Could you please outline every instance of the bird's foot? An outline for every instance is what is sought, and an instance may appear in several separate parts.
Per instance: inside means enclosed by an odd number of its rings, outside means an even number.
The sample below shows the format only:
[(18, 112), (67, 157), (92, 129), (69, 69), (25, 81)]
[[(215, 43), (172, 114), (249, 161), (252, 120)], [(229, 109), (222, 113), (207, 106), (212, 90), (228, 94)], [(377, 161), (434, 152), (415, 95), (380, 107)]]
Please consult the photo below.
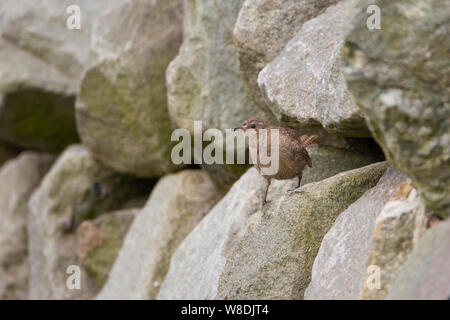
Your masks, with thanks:
[(262, 204), (263, 207), (265, 205), (272, 202), (271, 200), (268, 201), (264, 200)]

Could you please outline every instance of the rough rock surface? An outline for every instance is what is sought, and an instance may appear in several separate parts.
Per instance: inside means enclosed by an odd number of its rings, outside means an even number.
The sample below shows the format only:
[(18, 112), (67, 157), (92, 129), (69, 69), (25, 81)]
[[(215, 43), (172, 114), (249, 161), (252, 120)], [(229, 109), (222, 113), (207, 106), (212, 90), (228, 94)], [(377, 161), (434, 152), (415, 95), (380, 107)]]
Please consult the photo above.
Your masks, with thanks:
[(82, 266), (86, 271), (90, 278), (100, 287), (104, 285), (111, 269), (118, 254), (128, 230), (139, 209), (129, 209), (104, 214), (93, 220), (87, 220), (82, 223), (77, 230), (77, 254)]
[[(104, 2), (85, 0), (50, 0), (46, 1), (4, 0), (0, 4), (0, 138), (22, 147), (50, 151), (60, 151), (67, 145), (78, 140), (74, 117), (74, 103), (83, 68), (88, 56), (92, 22), (100, 13), (114, 6), (122, 0), (110, 0), (106, 6)], [(81, 28), (73, 30), (66, 27), (66, 21), (70, 15), (66, 10), (71, 5), (78, 5), (81, 10)]]
[(257, 81), (258, 74), (266, 64), (272, 61), (282, 50), (286, 44), (303, 25), (307, 21), (321, 13), (330, 5), (340, 1), (336, 0), (317, 1), (313, 0), (246, 0), (241, 9), (233, 31), (233, 35), (237, 49), (240, 65), (240, 69), (244, 79), (250, 96), (260, 105), (264, 105), (264, 101), (261, 96)]
[(159, 290), (160, 285), (168, 270), (171, 256), (178, 246), (209, 210), (219, 199), (219, 194), (207, 174), (199, 170), (187, 170), (163, 177), (155, 187), (145, 207), (140, 211), (131, 227), (105, 286), (97, 297), (99, 299), (151, 299), (155, 298)]
[(374, 185), (386, 168), (386, 162), (342, 173), (320, 182), (309, 184), (291, 193), (285, 194), (280, 197), (278, 192), (272, 196), (273, 202), (261, 211), (261, 201), (265, 186), (264, 180), (253, 167), (236, 182), (228, 193), (211, 211), (180, 245), (172, 257), (170, 269), (161, 287), (158, 299), (169, 299), (260, 298), (301, 298), (308, 283), (313, 260), (320, 244), (321, 239), (339, 213), (355, 200), (368, 188)]
[(234, 234), (238, 234), (245, 225), (249, 215), (259, 209), (261, 205), (261, 201), (265, 186), (264, 180), (255, 169), (251, 168), (234, 184), (226, 195), (206, 216), (178, 247), (171, 259), (169, 270), (162, 284), (157, 299), (215, 299), (217, 295), (217, 285), (225, 263), (224, 252)]
[(78, 129), (82, 140), (96, 158), (106, 165), (120, 172), (145, 177), (158, 177), (177, 168), (170, 159), (171, 146), (170, 139), (172, 128), (167, 109), (165, 78), (165, 71), (168, 64), (178, 51), (182, 36), (182, 2), (178, 0), (139, 0), (135, 1), (129, 0), (122, 5), (102, 16), (97, 20), (93, 30), (89, 63), (81, 84), (80, 92), (76, 104), (76, 113)]
[(74, 104), (75, 98), (74, 93), (69, 90), (70, 83), (60, 71), (53, 67), (47, 65), (32, 54), (21, 49), (7, 40), (0, 38), (0, 139), (18, 147), (48, 151), (52, 152), (59, 151), (69, 144), (78, 141), (78, 136), (76, 130), (74, 115)]
[(70, 265), (81, 265), (76, 252), (77, 237), (74, 231), (83, 220), (95, 218), (100, 214), (125, 208), (131, 199), (148, 196), (151, 187), (147, 182), (120, 175), (100, 165), (94, 160), (85, 147), (78, 145), (74, 145), (65, 150), (44, 178), (32, 196), (29, 202), (29, 216), (28, 225), (30, 272), (30, 299), (57, 299), (90, 298), (97, 290), (83, 270), (80, 290), (71, 290), (66, 287), (66, 281), (69, 275), (65, 272)]
[(5, 143), (0, 142), (0, 167), (7, 161), (17, 156), (19, 152), (17, 149), (13, 148), (8, 145), (4, 144)]
[(171, 119), (178, 127), (187, 129), (193, 134), (193, 120), (201, 120), (204, 128), (217, 128), (222, 130), (235, 127), (251, 116), (259, 116), (268, 120), (271, 116), (269, 112), (262, 111), (247, 95), (244, 90), (244, 83), (240, 75), (236, 49), (233, 43), (232, 32), (236, 20), (244, 0), (213, 1), (205, 0), (186, 1), (184, 27), (184, 37), (180, 52), (176, 59), (172, 61), (167, 71), (168, 102)]
[(429, 229), (425, 234), (418, 244), (413, 250), (399, 271), (397, 277), (391, 285), (386, 299), (416, 299), (420, 300), (427, 299), (448, 299), (450, 295), (450, 220), (447, 220)]
[(369, 257), (369, 251), (376, 219), (385, 204), (392, 196), (400, 183), (408, 179), (404, 174), (391, 167), (385, 173), (375, 187), (368, 191), (360, 198), (341, 213), (323, 239), (312, 269), (312, 279), (305, 293), (305, 299), (359, 299), (362, 286), (367, 270), (366, 264)]
[(28, 273), (27, 240), (27, 231), (26, 229), (28, 212), (27, 207), (28, 198), (41, 179), (49, 168), (54, 158), (48, 155), (30, 152), (23, 152), (16, 158), (9, 161), (2, 166), (0, 170), (0, 287), (0, 300), (9, 299), (26, 299), (28, 296)]
[(342, 67), (342, 50), (344, 43), (347, 14), (352, 0), (345, 0), (331, 6), (322, 14), (304, 24), (300, 30), (288, 43), (280, 54), (259, 73), (258, 83), (270, 108), (279, 120), (286, 122), (298, 122), (304, 126), (322, 126), (330, 132), (338, 133), (345, 136), (364, 137), (370, 136), (359, 110), (347, 88)]
[(354, 20), (347, 41), (345, 58), (348, 85), (355, 98), (356, 102), (363, 112), (373, 136), (381, 146), (390, 162), (409, 176), (417, 187), (428, 209), (445, 218), (450, 216), (450, 71), (448, 63), (450, 24), (450, 13), (447, 0), (408, 0), (394, 1), (383, 0), (371, 2), (381, 8), (381, 30), (369, 30), (366, 26), (367, 13), (364, 6)]
[[(363, 282), (362, 299), (377, 300), (384, 299), (392, 282), (396, 276), (399, 270), (411, 251), (416, 245), (426, 230), (426, 215), (425, 207), (420, 199), (416, 189), (410, 184), (403, 183), (394, 196), (395, 200), (389, 201), (376, 219), (372, 243), (369, 252), (369, 258), (366, 266), (375, 266), (380, 268), (379, 279), (373, 280), (373, 274), (369, 274), (365, 281)], [(373, 286), (379, 280), (379, 288)]]

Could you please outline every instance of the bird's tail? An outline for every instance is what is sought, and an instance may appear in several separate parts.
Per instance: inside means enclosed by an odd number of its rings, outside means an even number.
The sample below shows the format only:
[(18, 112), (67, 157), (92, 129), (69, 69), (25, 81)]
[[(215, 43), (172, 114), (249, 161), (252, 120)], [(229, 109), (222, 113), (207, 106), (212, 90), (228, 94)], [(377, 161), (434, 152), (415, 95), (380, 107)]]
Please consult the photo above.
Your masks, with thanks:
[(316, 135), (311, 136), (303, 135), (302, 135), (300, 139), (304, 147), (306, 147), (310, 145), (315, 142), (315, 140), (319, 137)]

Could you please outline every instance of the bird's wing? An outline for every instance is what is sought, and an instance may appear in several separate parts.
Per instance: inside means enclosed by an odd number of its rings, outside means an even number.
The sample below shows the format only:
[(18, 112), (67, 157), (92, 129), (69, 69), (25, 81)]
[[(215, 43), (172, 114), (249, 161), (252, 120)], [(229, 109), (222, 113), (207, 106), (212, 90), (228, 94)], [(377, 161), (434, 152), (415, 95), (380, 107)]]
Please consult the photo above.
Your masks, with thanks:
[[(291, 142), (294, 142), (294, 145), (291, 145), (291, 151), (301, 160), (305, 161), (308, 166), (312, 168), (312, 162), (306, 149), (306, 146), (313, 142), (318, 136), (312, 136), (310, 137), (306, 135), (299, 136), (301, 135), (295, 130), (291, 128), (286, 128), (282, 127), (280, 130), (280, 134), (283, 134), (287, 136)], [(304, 140), (307, 144), (305, 145)], [(311, 138), (315, 138), (311, 140)]]

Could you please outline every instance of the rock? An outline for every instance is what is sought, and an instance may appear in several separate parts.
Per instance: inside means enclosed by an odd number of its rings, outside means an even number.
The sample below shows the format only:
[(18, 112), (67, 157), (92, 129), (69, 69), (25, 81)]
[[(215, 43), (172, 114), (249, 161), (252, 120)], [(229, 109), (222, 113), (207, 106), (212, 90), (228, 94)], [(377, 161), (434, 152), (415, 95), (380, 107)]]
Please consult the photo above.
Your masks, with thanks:
[[(372, 155), (367, 155), (362, 153), (341, 148), (337, 148), (324, 145), (312, 145), (308, 147), (308, 152), (312, 161), (313, 168), (306, 167), (303, 173), (301, 185), (302, 186), (328, 178), (339, 173), (358, 168), (377, 162), (378, 158)], [(273, 180), (269, 189), (268, 198), (270, 200), (291, 189), (297, 186), (298, 178), (294, 178), (289, 180), (280, 180), (282, 181)]]
[(178, 247), (172, 256), (169, 270), (162, 284), (157, 299), (215, 299), (217, 295), (217, 287), (220, 275), (225, 264), (224, 252), (230, 244), (230, 238), (245, 226), (248, 216), (259, 209), (261, 205), (261, 201), (265, 186), (264, 180), (255, 169), (251, 168), (234, 184), (226, 195), (206, 216), (184, 240)]
[(260, 105), (264, 105), (265, 103), (261, 96), (257, 82), (257, 78), (260, 71), (280, 53), (286, 44), (302, 26), (307, 21), (321, 13), (330, 5), (340, 1), (336, 0), (317, 1), (311, 0), (302, 1), (294, 0), (248, 0), (243, 4), (234, 28), (233, 35), (238, 53), (240, 69), (246, 84), (250, 96)]
[(265, 188), (264, 180), (253, 167), (235, 183), (228, 193), (187, 237), (178, 248), (172, 257), (170, 268), (159, 293), (158, 299), (220, 299), (301, 298), (309, 280), (312, 263), (322, 238), (338, 214), (354, 201), (368, 188), (374, 185), (386, 168), (386, 163), (379, 163), (337, 175), (322, 181), (306, 185), (295, 191), (280, 196), (282, 190), (273, 192), (272, 196), (273, 202), (261, 211), (261, 201)]
[(49, 155), (31, 152), (23, 152), (18, 157), (11, 160), (4, 164), (0, 170), (0, 219), (0, 300), (9, 299), (27, 299), (28, 295), (28, 279), (27, 234), (26, 226), (27, 222), (27, 205), (28, 199), (31, 193), (50, 166), (53, 159), (53, 157)]
[[(363, 283), (362, 295), (362, 299), (377, 300), (383, 299), (386, 295), (392, 282), (411, 251), (425, 232), (427, 219), (425, 207), (420, 200), (418, 193), (411, 184), (403, 184), (397, 194), (401, 193), (396, 200), (389, 201), (383, 208), (381, 212), (376, 219), (372, 243), (369, 252), (368, 267), (375, 267), (380, 271), (379, 278), (374, 281), (374, 275), (370, 273)], [(380, 286), (377, 289), (378, 282)]]
[(29, 215), (28, 226), (30, 270), (30, 299), (63, 299), (90, 298), (98, 291), (83, 269), (81, 275), (81, 290), (71, 290), (65, 285), (70, 274), (65, 274), (69, 266), (74, 265), (80, 267), (81, 263), (77, 258), (76, 247), (77, 237), (74, 231), (82, 221), (95, 218), (104, 213), (126, 208), (127, 203), (132, 199), (148, 196), (151, 186), (148, 182), (125, 176), (120, 175), (102, 166), (94, 160), (86, 148), (80, 145), (69, 146), (58, 159), (44, 178), (39, 186), (33, 194), (29, 202)]
[(166, 176), (159, 181), (144, 208), (139, 212), (128, 233), (106, 284), (97, 299), (154, 299), (158, 293), (159, 287), (168, 270), (171, 256), (180, 243), (198, 223), (209, 210), (219, 199), (219, 195), (207, 174), (199, 170), (185, 170), (175, 174)]
[[(103, 11), (116, 5), (120, 0), (108, 1), (108, 5), (99, 2), (86, 0), (54, 0), (35, 2), (24, 0), (3, 0), (0, 6), (0, 138), (12, 144), (25, 148), (42, 150), (54, 152), (63, 150), (68, 144), (78, 141), (74, 115), (74, 103), (84, 65), (88, 57), (92, 21)], [(65, 12), (70, 5), (79, 5), (81, 13), (81, 28), (73, 30), (67, 28), (66, 21), (70, 16)]]
[(83, 78), (76, 104), (76, 113), (78, 129), (83, 142), (98, 160), (117, 171), (142, 177), (159, 177), (178, 168), (171, 162), (170, 153), (173, 145), (170, 141), (172, 127), (167, 110), (165, 79), (165, 71), (168, 64), (178, 51), (182, 36), (182, 2), (178, 0), (136, 0), (128, 0), (123, 4), (103, 15), (97, 20), (93, 30), (89, 63)]
[(139, 209), (128, 209), (104, 214), (93, 220), (87, 220), (81, 223), (77, 231), (78, 241), (77, 254), (82, 266), (86, 271), (90, 278), (100, 287), (104, 285), (115, 260), (122, 245), (124, 239), (131, 224)]
[(0, 142), (0, 167), (7, 161), (17, 156), (19, 152), (17, 149), (13, 148), (8, 145), (4, 144), (5, 143)]
[(369, 30), (366, 25), (367, 14), (364, 6), (359, 6), (360, 10), (353, 20), (347, 39), (345, 59), (348, 86), (361, 110), (374, 137), (381, 146), (390, 162), (409, 176), (417, 187), (428, 209), (445, 218), (450, 216), (450, 103), (448, 53), (450, 46), (448, 39), (450, 32), (450, 13), (447, 0), (394, 1), (381, 0), (373, 2), (381, 9), (381, 30)]
[(398, 275), (390, 287), (386, 299), (413, 299), (417, 300), (440, 299), (442, 300), (450, 298), (450, 245), (450, 219), (440, 223), (427, 231), (416, 247), (412, 251), (398, 273)]
[[(62, 72), (53, 67), (49, 66), (31, 54), (19, 48), (10, 42), (0, 38), (0, 139), (12, 145), (23, 148), (54, 152), (62, 150), (66, 145), (78, 141), (78, 136), (76, 130), (74, 114), (74, 104), (75, 98), (74, 93), (69, 90), (69, 81)], [(48, 78), (43, 79), (44, 75)]]
[(331, 6), (322, 14), (304, 24), (300, 30), (287, 44), (281, 53), (261, 71), (258, 77), (258, 83), (269, 106), (278, 119), (284, 122), (297, 122), (304, 126), (323, 126), (327, 131), (351, 137), (366, 137), (370, 136), (360, 111), (354, 102), (347, 88), (342, 67), (341, 53), (344, 43), (347, 14), (352, 1), (346, 0)]
[[(216, 128), (224, 132), (241, 124), (246, 119), (255, 115), (268, 120), (275, 119), (269, 110), (262, 110), (247, 94), (244, 89), (244, 82), (240, 74), (237, 52), (233, 42), (232, 30), (244, 0), (212, 1), (200, 0), (198, 1), (185, 1), (184, 39), (178, 55), (170, 64), (166, 73), (166, 79), (168, 91), (168, 106), (171, 119), (176, 127), (188, 129), (192, 136), (194, 132), (194, 121), (202, 121), (202, 129)], [(238, 166), (225, 164), (211, 165), (202, 164), (202, 168), (208, 173), (219, 188), (225, 193), (231, 186), (245, 171), (242, 165)], [(224, 141), (213, 141), (219, 144)]]
[(214, 1), (200, 0), (198, 1), (186, 1), (183, 43), (175, 60), (171, 62), (166, 75), (168, 91), (168, 102), (170, 117), (177, 127), (186, 128), (193, 134), (193, 120), (202, 121), (203, 129), (216, 128), (223, 130), (236, 127), (246, 119), (255, 115), (270, 120), (271, 116), (270, 112), (261, 110), (247, 95), (244, 90), (244, 82), (240, 75), (236, 48), (233, 43), (232, 32), (236, 20), (244, 0)]
[(313, 265), (311, 282), (305, 292), (305, 299), (359, 299), (362, 286), (367, 270), (366, 264), (369, 257), (369, 251), (372, 241), (372, 237), (376, 219), (385, 204), (392, 196), (400, 183), (408, 179), (405, 175), (392, 167), (390, 167), (376, 185), (339, 215), (331, 228), (323, 239)]

